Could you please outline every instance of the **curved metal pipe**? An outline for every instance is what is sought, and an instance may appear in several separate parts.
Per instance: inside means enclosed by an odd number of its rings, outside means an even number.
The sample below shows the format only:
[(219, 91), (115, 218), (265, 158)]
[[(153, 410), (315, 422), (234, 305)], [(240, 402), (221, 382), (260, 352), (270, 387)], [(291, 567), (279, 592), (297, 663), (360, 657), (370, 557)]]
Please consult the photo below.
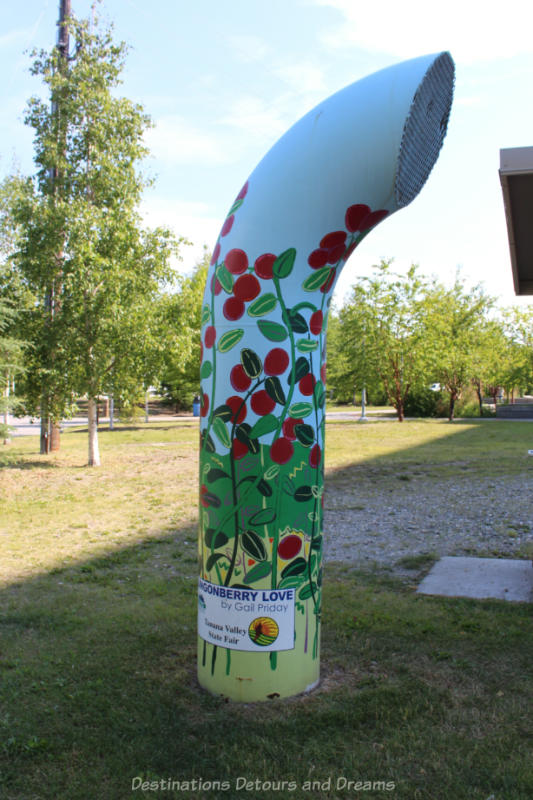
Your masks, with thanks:
[(448, 52), (404, 62), (376, 73), (336, 93), (307, 114), (282, 137), (258, 165), (232, 205), (215, 247), (203, 305), (199, 555), (200, 562), (198, 675), (202, 687), (236, 700), (251, 701), (296, 694), (311, 689), (319, 680), (325, 395), (325, 343), (328, 309), (338, 275), (355, 247), (379, 221), (415, 199), (437, 159), (446, 131), (453, 93), (454, 67)]

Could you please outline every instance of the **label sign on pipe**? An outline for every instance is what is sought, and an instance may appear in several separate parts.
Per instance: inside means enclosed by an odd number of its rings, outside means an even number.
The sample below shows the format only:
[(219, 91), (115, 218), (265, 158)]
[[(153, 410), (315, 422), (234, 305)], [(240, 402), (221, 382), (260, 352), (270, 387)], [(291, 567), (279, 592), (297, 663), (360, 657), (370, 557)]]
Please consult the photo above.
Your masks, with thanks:
[(200, 637), (209, 643), (231, 649), (251, 652), (293, 650), (294, 643), (295, 589), (246, 589), (220, 586), (199, 578), (198, 593), (198, 629)]

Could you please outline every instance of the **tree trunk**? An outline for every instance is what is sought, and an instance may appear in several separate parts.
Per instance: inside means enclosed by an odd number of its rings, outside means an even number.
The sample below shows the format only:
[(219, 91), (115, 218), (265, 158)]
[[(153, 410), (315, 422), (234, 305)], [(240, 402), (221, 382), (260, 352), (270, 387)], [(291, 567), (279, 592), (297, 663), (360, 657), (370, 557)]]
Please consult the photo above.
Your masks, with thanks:
[(51, 452), (60, 450), (60, 423), (54, 421), (50, 421), (49, 440), (49, 451)]
[(479, 410), (479, 416), (482, 417), (483, 415), (483, 406), (482, 387), (480, 383), (476, 385), (476, 393), (478, 398)]
[(114, 399), (113, 395), (109, 395), (109, 428), (110, 430), (114, 430)]
[(401, 399), (397, 399), (396, 404), (396, 408), (398, 420), (398, 422), (403, 422), (404, 420), (404, 404), (402, 400)]
[(89, 397), (88, 402), (88, 466), (100, 466), (100, 459), (98, 441), (97, 408), (97, 399), (94, 397)]
[(45, 398), (41, 398), (40, 417), (40, 454), (49, 454), (49, 421), (47, 404)]
[(453, 391), (450, 394), (449, 411), (448, 418), (450, 422), (453, 421), (454, 417), (454, 413), (455, 405), (457, 397), (457, 392)]

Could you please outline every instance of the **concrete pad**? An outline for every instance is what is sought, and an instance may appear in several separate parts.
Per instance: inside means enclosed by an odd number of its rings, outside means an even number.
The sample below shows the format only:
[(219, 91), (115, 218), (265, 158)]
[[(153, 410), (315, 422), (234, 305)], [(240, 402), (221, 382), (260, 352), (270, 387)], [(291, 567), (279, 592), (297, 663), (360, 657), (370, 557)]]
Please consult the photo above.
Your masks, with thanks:
[(493, 598), (517, 602), (533, 602), (533, 566), (531, 561), (506, 559), (466, 557), (443, 557), (434, 566), (418, 587), (417, 593), (422, 594), (483, 599)]

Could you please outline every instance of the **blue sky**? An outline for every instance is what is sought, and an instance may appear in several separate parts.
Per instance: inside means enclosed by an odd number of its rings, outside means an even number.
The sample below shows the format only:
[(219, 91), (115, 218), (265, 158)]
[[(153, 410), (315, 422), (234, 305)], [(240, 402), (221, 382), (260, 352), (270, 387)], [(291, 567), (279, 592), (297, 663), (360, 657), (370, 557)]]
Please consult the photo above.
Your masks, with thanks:
[[(451, 284), (459, 267), (468, 286), (479, 282), (503, 304), (529, 302), (515, 299), (498, 169), (500, 148), (533, 145), (533, 8), (530, 2), (509, 0), (505, 5), (466, 0), (437, 4), (412, 0), (406, 2), (343, 0), (201, 0), (191, 3), (180, 0), (103, 0), (99, 14), (114, 22), (116, 38), (127, 41), (131, 47), (124, 76), (123, 94), (143, 104), (156, 126), (147, 136), (152, 155), (146, 165), (157, 179), (155, 187), (145, 194), (143, 209), (149, 224), (166, 224), (195, 244), (183, 250), (182, 270), (189, 270), (205, 244), (212, 249), (226, 212), (239, 188), (271, 145), (302, 115), (336, 90), (382, 67), (422, 54), (450, 50), (457, 68), (455, 97), (447, 137), (439, 160), (417, 200), (378, 227), (359, 247), (339, 279), (335, 299), (340, 303), (353, 282), (382, 258), (393, 258), (398, 271), (419, 263), (421, 271)], [(23, 172), (32, 173), (32, 134), (22, 121), (26, 99), (43, 91), (37, 80), (29, 75), (29, 48), (51, 46), (55, 41), (58, 0), (26, 0), (21, 4), (3, 3), (0, 42), (3, 96), (0, 113), (0, 174), (10, 172), (14, 158)], [(72, 0), (72, 9), (79, 17), (89, 14), (90, 0)]]

